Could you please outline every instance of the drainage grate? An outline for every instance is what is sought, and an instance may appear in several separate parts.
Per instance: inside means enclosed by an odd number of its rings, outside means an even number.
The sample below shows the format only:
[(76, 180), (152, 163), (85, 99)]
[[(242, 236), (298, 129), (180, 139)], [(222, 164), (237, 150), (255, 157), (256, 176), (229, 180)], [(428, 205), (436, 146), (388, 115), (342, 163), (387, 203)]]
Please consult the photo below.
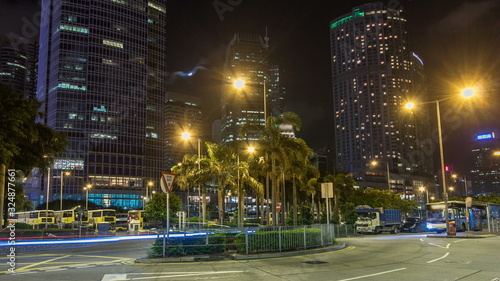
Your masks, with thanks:
[(467, 264), (471, 263), (471, 261), (459, 260), (448, 260), (450, 261), (445, 261), (445, 263), (454, 263), (463, 264)]
[(320, 261), (308, 261), (303, 263), (312, 264), (323, 264), (328, 262)]

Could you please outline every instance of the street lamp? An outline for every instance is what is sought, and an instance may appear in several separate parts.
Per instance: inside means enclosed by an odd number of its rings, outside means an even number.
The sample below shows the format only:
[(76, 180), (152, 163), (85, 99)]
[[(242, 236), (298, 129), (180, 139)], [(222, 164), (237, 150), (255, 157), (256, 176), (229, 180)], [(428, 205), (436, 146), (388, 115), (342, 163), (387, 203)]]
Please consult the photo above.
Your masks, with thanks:
[[(444, 201), (445, 209), (445, 218), (447, 235), (450, 234), (448, 210), (448, 193), (446, 183), (444, 158), (443, 141), (442, 130), (441, 125), (440, 102), (445, 100), (449, 98), (438, 100), (421, 103), (424, 104), (431, 103), (435, 103), (436, 105), (437, 120), (438, 132), (439, 144), (440, 156), (441, 172), (442, 184)], [(465, 98), (471, 98), (474, 94), (474, 89), (467, 89), (462, 91), (462, 96)], [(414, 108), (416, 104), (409, 102), (411, 103), (407, 103), (405, 107), (410, 110)]]
[(63, 191), (64, 179), (64, 175), (69, 176), (72, 174), (69, 172), (61, 172), (61, 179), (60, 196), (60, 210), (64, 209), (63, 208)]
[[(202, 199), (201, 190), (201, 185), (199, 181), (198, 183), (198, 223), (200, 223), (200, 212), (201, 210), (202, 218), (202, 222), (204, 226), (205, 224), (205, 215), (204, 208), (201, 208), (200, 205), (203, 206), (202, 200), (204, 202), (205, 198)], [(201, 161), (201, 139), (199, 138), (197, 139), (197, 143), (198, 171), (202, 170), (201, 169), (200, 163)], [(188, 132), (183, 132), (181, 136), (184, 140), (188, 140), (191, 138), (191, 134)], [(188, 210), (189, 208), (189, 188), (188, 190)]]
[(89, 193), (89, 191), (92, 187), (89, 183), (86, 187), (84, 187), (85, 192), (86, 190), (86, 210), (88, 210)]
[[(387, 161), (385, 161), (386, 165), (387, 179), (387, 187), (390, 192), (391, 189), (390, 181), (390, 177), (389, 162)], [(376, 161), (372, 161), (370, 164), (373, 166), (377, 166), (378, 164), (378, 162)], [(405, 193), (405, 197), (406, 199), (406, 195)]]
[[(237, 180), (238, 200), (238, 227), (243, 227), (243, 217), (245, 208), (244, 203), (244, 195), (242, 189), (240, 185), (240, 164), (239, 149), (238, 147), (236, 151), (237, 155)], [(248, 152), (252, 153), (256, 150), (255, 149), (254, 147), (248, 147), (247, 150)]]
[(426, 204), (429, 203), (429, 196), (428, 191), (425, 187), (421, 186), (420, 188), (419, 186), (419, 191), (423, 192), (421, 193), (425, 192), (426, 194)]
[(146, 187), (146, 198), (149, 199), (149, 194), (148, 190), (149, 192), (149, 187), (150, 187), (152, 188), (154, 183), (151, 181), (149, 181)]

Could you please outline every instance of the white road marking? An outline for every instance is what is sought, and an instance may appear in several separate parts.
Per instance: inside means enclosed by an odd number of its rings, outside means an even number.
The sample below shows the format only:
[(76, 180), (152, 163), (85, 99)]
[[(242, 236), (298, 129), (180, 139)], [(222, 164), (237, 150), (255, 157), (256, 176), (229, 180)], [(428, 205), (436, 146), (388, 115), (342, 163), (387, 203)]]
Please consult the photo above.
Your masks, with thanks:
[(388, 273), (390, 273), (398, 271), (404, 270), (407, 268), (398, 268), (400, 269), (396, 269), (382, 272), (366, 275), (355, 277), (346, 279), (338, 280), (340, 281), (344, 281), (360, 279), (364, 278), (369, 277), (380, 275)]
[(449, 249), (449, 246), (452, 244), (448, 243), (445, 247), (437, 244), (432, 243), (428, 243), (431, 245), (442, 248), (447, 249)]
[(61, 268), (59, 269), (51, 269), (45, 270), (46, 272), (59, 271), (67, 270), (69, 268)]
[[(241, 273), (245, 271), (220, 271), (218, 272), (193, 272), (189, 273), (185, 272), (165, 272), (143, 273), (138, 273), (116, 274), (105, 274), (101, 281), (118, 281), (139, 280), (149, 279), (164, 278), (169, 278), (193, 276), (209, 275), (218, 274), (237, 273)], [(156, 276), (145, 277), (141, 277), (141, 275), (154, 275)]]
[(442, 257), (426, 262), (428, 263), (432, 263), (439, 260), (446, 258), (449, 254), (449, 252), (448, 252), (443, 256)]

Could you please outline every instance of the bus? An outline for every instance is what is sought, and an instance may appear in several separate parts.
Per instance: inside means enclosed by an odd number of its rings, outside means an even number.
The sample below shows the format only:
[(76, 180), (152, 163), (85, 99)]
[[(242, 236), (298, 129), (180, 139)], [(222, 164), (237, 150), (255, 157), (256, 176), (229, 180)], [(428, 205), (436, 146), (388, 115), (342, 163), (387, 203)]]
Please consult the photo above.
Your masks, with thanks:
[[(479, 202), (475, 202), (467, 206), (466, 202), (460, 201), (448, 201), (448, 217), (449, 221), (454, 223), (457, 231), (465, 231), (469, 230), (482, 231), (484, 227), (490, 228), (490, 224), (491, 218), (499, 218), (499, 213), (500, 205), (498, 204)], [(434, 203), (430, 203), (426, 205), (427, 227), (428, 231), (445, 232), (446, 230), (445, 215), (445, 206), (444, 202), (438, 202)]]
[(64, 228), (77, 228), (80, 223), (84, 224), (88, 224), (89, 223), (88, 218), (88, 212), (84, 210), (80, 219), (80, 214), (78, 209), (69, 209), (67, 210), (63, 210), (55, 211), (55, 222), (60, 225)]
[(109, 231), (112, 232), (116, 232), (116, 211), (112, 209), (102, 209), (98, 210), (89, 210), (88, 213), (88, 227), (98, 232), (99, 230), (100, 225), (107, 224), (109, 224)]
[(12, 214), (10, 220), (16, 222), (25, 223), (30, 225), (34, 228), (46, 228), (54, 226), (55, 222), (54, 211), (52, 210), (34, 210), (36, 211), (18, 212)]
[(127, 231), (128, 229), (128, 213), (120, 213), (116, 215), (116, 231)]
[(131, 231), (135, 232), (139, 231), (144, 230), (144, 219), (145, 211), (143, 210), (129, 210), (128, 213), (128, 230)]

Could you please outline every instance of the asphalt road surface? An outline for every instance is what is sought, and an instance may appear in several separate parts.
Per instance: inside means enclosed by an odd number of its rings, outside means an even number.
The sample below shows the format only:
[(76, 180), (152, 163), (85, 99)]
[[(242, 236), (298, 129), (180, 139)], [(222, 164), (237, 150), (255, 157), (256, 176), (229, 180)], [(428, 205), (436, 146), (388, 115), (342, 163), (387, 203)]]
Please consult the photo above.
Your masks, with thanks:
[(380, 235), (337, 239), (340, 243), (347, 243), (344, 249), (330, 252), (300, 256), (238, 261), (163, 263), (134, 263), (135, 258), (144, 257), (152, 240), (126, 241), (93, 245), (89, 247), (46, 251), (22, 252), (17, 253), (16, 273), (6, 273), (8, 266), (4, 263), (5, 270), (0, 275), (0, 280), (21, 280), (25, 281), (38, 280), (94, 280), (98, 281), (153, 280), (236, 280), (241, 281), (272, 280), (334, 280), (338, 281), (361, 280), (396, 280), (400, 281), (429, 280), (500, 281), (500, 237), (476, 238), (429, 238), (423, 234), (401, 234), (399, 235)]

